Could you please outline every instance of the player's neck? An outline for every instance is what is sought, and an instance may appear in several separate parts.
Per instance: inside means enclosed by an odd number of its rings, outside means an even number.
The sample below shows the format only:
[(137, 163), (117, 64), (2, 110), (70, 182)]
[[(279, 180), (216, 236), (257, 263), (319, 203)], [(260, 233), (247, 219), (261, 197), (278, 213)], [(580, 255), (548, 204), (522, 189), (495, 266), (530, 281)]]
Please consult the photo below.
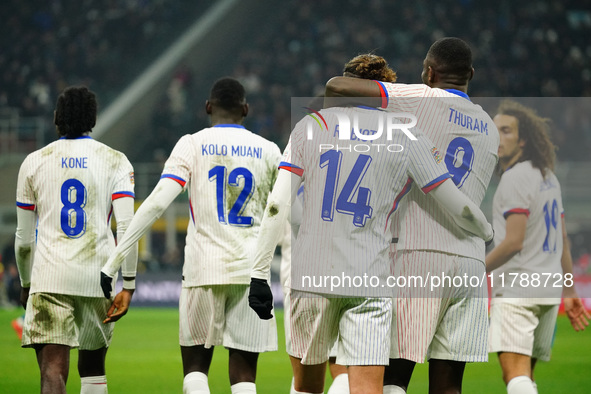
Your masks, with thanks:
[(211, 126), (215, 126), (221, 124), (237, 124), (242, 125), (244, 118), (228, 117), (218, 117), (212, 116), (211, 119)]
[(500, 161), (500, 165), (503, 173), (504, 172), (510, 168), (517, 163), (520, 159), (522, 155), (520, 151), (519, 153), (507, 160), (503, 160), (502, 158)]
[(467, 84), (463, 85), (459, 85), (442, 81), (438, 82), (431, 85), (432, 88), (438, 88), (444, 90), (448, 89), (452, 89), (460, 91), (467, 94), (468, 90), (468, 86)]

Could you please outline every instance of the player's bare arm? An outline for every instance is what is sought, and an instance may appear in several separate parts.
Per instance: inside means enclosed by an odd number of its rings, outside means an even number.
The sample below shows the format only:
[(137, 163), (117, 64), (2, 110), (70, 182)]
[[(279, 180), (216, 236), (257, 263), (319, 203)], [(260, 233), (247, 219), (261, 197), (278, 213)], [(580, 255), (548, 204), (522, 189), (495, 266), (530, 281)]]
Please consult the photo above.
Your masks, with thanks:
[(107, 313), (107, 318), (102, 321), (106, 324), (115, 322), (122, 318), (128, 311), (134, 291), (133, 289), (124, 289), (116, 295), (114, 300), (112, 304)]
[(488, 273), (500, 267), (510, 260), (514, 256), (522, 250), (526, 231), (528, 216), (523, 213), (511, 213), (506, 219), (506, 235), (502, 242), (497, 245), (486, 257), (486, 269)]
[(380, 107), (382, 103), (380, 88), (376, 82), (371, 80), (358, 78), (346, 77), (334, 77), (326, 83), (324, 106), (326, 108), (336, 106), (342, 106), (351, 104), (342, 102), (342, 97), (365, 97), (363, 105), (375, 107)]
[[(583, 331), (589, 324), (591, 317), (577, 293), (573, 282), (571, 286), (566, 286), (566, 280), (563, 289), (563, 298), (565, 311), (569, 319), (571, 324), (575, 331)], [(572, 257), (569, 246), (564, 217), (562, 217), (563, 241), (563, 250), (561, 260), (563, 275), (568, 274), (572, 274)]]
[(374, 81), (366, 79), (347, 77), (342, 77), (338, 76), (332, 78), (327, 82), (325, 92), (326, 97), (380, 97), (381, 93), (378, 84)]

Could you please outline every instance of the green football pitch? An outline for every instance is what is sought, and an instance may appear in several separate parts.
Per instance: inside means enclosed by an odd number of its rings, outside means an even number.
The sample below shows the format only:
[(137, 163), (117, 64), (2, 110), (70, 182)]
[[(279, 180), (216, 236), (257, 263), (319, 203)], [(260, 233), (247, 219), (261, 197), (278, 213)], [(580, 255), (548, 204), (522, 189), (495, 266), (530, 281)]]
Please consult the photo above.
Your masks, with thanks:
[[(110, 394), (159, 393), (182, 393), (182, 371), (178, 339), (178, 313), (176, 309), (132, 308), (129, 314), (117, 324), (113, 342), (107, 357), (107, 374)], [(575, 333), (565, 316), (559, 316), (557, 330), (551, 363), (539, 363), (536, 369), (536, 379), (540, 393), (591, 393), (591, 328), (584, 332)], [(20, 343), (10, 324), (23, 310), (0, 310), (0, 393), (30, 393), (39, 392), (39, 375), (33, 350), (20, 348)], [(279, 351), (261, 355), (257, 374), (257, 390), (259, 394), (289, 393), (291, 370), (283, 338), (283, 325), (278, 323), (279, 339)], [(469, 364), (466, 368), (463, 393), (505, 393), (501, 373), (496, 356), (491, 355), (491, 361), (487, 363)], [(227, 369), (227, 351), (221, 347), (216, 349), (209, 376), (211, 393), (230, 393)], [(408, 393), (427, 393), (427, 365), (417, 365)], [(77, 353), (72, 351), (69, 382), (67, 386), (70, 393), (79, 393), (80, 385), (76, 367)], [(282, 310), (277, 310), (277, 318), (282, 322)], [(327, 377), (327, 389), (330, 381)]]

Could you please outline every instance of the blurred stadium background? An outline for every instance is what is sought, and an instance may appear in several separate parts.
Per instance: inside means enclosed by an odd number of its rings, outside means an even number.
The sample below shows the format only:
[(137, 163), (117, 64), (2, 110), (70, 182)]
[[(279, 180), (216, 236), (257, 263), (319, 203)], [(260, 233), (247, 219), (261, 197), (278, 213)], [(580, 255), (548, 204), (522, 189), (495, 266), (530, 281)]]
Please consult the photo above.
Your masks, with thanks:
[[(591, 104), (591, 0), (481, 0), (400, 1), (374, 0), (282, 0), (111, 0), (99, 2), (88, 0), (3, 0), (0, 5), (3, 22), (0, 26), (0, 107), (0, 248), (2, 267), (0, 306), (16, 305), (20, 289), (14, 260), (13, 237), (16, 224), (14, 201), (18, 169), (25, 155), (55, 139), (52, 114), (56, 97), (66, 85), (84, 83), (98, 94), (100, 114), (92, 136), (127, 154), (136, 170), (136, 200), (139, 205), (158, 180), (163, 163), (179, 137), (209, 125), (203, 107), (213, 80), (228, 74), (241, 80), (246, 87), (251, 108), (245, 126), (285, 147), (290, 131), (290, 97), (312, 97), (323, 93), (326, 80), (341, 73), (342, 65), (356, 54), (372, 51), (385, 57), (398, 73), (400, 82), (419, 83), (422, 60), (432, 41), (444, 36), (457, 36), (469, 42), (474, 51), (475, 78), (470, 85), (470, 97), (492, 111), (497, 97), (528, 97), (554, 121), (553, 139), (559, 147), (557, 174), (561, 182), (579, 292), (591, 301)], [(176, 305), (180, 288), (180, 274), (188, 212), (186, 195), (181, 195), (141, 241), (137, 305)], [(489, 215), (495, 180), (481, 208)]]

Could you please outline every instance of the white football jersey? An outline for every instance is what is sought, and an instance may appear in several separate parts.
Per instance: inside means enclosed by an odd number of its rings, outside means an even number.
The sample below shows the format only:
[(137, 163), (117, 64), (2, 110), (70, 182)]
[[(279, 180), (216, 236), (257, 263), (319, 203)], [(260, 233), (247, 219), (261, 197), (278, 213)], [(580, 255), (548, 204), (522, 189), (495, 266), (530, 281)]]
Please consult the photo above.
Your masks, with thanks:
[(222, 284), (250, 284), (250, 273), (256, 248), (256, 240), (267, 199), (276, 178), (281, 154), (277, 145), (237, 124), (220, 124), (189, 135), (185, 135), (178, 141), (164, 167), (161, 177), (173, 179), (183, 186), (189, 193), (190, 220), (187, 231), (183, 272), (183, 287)]
[(123, 197), (134, 197), (134, 174), (132, 166), (124, 154), (86, 136), (75, 139), (60, 139), (28, 155), (19, 170), (16, 200), (18, 208), (35, 211), (38, 217), (36, 246), (32, 264), (31, 293), (42, 292), (76, 295), (91, 297), (104, 297), (99, 282), (99, 271), (115, 248), (115, 240), (110, 224), (113, 200)]
[[(506, 263), (494, 271), (492, 293), (493, 297), (514, 298), (537, 298), (536, 304), (559, 304), (562, 291), (562, 271), (561, 260), (563, 248), (562, 225), (563, 209), (560, 184), (552, 171), (546, 169), (546, 178), (542, 177), (540, 170), (532, 166), (531, 161), (524, 161), (516, 164), (504, 172), (493, 199), (493, 226), (495, 233), (494, 242), (495, 246), (504, 240), (506, 233), (506, 218), (511, 214), (519, 213), (528, 215), (526, 231), (522, 250)], [(531, 282), (533, 274), (538, 274), (540, 282)]]
[(383, 284), (391, 265), (388, 255), (391, 236), (388, 220), (413, 182), (426, 194), (450, 176), (442, 163), (438, 164), (433, 154), (434, 145), (416, 129), (411, 130), (417, 140), (412, 140), (400, 130), (394, 130), (390, 139), (385, 129), (377, 139), (367, 142), (350, 131), (350, 139), (339, 139), (339, 118), (358, 119), (359, 133), (372, 138), (378, 136), (380, 127), (385, 122), (386, 112), (360, 108), (328, 108), (319, 112), (325, 123), (316, 124), (310, 117), (306, 117), (297, 124), (292, 133), (280, 167), (301, 176), (304, 187), (302, 222), (295, 243), (292, 247), (292, 266), (291, 289), (327, 294), (355, 295), (358, 288), (361, 295), (390, 296), (389, 290), (384, 288), (367, 289), (372, 285), (355, 286), (342, 286), (337, 289), (331, 288), (331, 284), (321, 283), (325, 277), (377, 276)]
[[(497, 128), (491, 118), (479, 105), (473, 104), (465, 93), (454, 89), (445, 90), (434, 88), (421, 84), (410, 85), (378, 82), (382, 93), (383, 105), (389, 112), (414, 114), (417, 119), (417, 126), (435, 145), (434, 155), (445, 164), (456, 186), (477, 205), (481, 204), (498, 159), (499, 136)], [(422, 193), (413, 187), (401, 209), (400, 217), (402, 221), (399, 226), (398, 241), (397, 250), (433, 250), (473, 258), (484, 262), (485, 248), (483, 240), (462, 230), (453, 220), (431, 197)]]

